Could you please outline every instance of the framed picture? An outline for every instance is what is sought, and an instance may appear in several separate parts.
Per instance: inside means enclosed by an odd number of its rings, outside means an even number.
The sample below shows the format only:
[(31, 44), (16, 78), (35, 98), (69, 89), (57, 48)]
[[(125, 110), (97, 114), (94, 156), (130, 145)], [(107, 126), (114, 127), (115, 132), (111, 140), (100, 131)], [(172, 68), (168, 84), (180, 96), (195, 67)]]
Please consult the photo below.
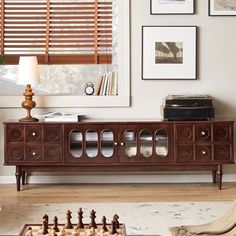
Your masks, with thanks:
[(196, 48), (197, 40), (197, 26), (142, 26), (142, 79), (147, 80), (164, 79), (162, 80), (171, 79), (196, 79), (196, 70), (197, 52)]
[(150, 8), (151, 14), (161, 15), (162, 14), (194, 14), (195, 10), (194, 4), (194, 0), (150, 0)]
[(209, 16), (236, 16), (236, 0), (209, 0)]

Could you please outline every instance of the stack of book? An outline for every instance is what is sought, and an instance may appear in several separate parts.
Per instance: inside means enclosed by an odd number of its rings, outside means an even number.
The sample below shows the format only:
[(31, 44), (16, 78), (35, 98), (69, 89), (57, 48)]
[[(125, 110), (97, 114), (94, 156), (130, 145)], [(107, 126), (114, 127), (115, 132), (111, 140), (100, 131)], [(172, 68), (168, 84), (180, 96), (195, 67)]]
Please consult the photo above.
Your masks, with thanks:
[(99, 80), (98, 87), (97, 92), (96, 90), (96, 95), (103, 96), (114, 96), (118, 95), (118, 76), (117, 72), (108, 72), (103, 75), (101, 75)]
[(68, 113), (56, 112), (49, 112), (47, 113), (46, 113), (38, 115), (37, 116), (40, 120), (44, 120), (46, 122), (75, 122), (79, 122), (81, 118), (81, 115)]

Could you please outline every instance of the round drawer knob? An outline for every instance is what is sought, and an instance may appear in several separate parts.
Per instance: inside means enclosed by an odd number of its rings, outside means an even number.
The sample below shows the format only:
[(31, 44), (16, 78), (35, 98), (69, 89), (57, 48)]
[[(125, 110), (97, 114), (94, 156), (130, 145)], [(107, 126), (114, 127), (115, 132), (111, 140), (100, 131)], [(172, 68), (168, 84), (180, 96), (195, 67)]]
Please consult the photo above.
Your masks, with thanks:
[(205, 131), (201, 131), (201, 135), (204, 136), (206, 135), (206, 132)]
[(117, 146), (119, 144), (116, 142), (114, 142), (114, 145)]
[(32, 136), (36, 136), (36, 133), (34, 132), (33, 131)]
[(36, 154), (36, 152), (32, 152), (32, 155), (35, 156)]
[(121, 146), (124, 146), (124, 144), (125, 143), (121, 142)]
[(206, 155), (206, 151), (202, 151), (202, 154), (205, 155)]

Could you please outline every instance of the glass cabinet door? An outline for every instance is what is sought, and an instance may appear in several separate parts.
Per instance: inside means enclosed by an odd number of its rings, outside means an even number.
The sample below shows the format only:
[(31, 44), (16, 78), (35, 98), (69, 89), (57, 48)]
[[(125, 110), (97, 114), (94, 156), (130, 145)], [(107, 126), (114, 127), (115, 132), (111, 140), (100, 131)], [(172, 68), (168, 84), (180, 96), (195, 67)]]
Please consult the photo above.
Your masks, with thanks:
[[(140, 125), (134, 125), (130, 128), (126, 129), (125, 125), (120, 132), (122, 133), (121, 140), (120, 139), (121, 144), (120, 151), (120, 157), (123, 162), (138, 163), (169, 163), (173, 161), (173, 142), (170, 140), (173, 139), (173, 126), (168, 124), (160, 125), (156, 125), (142, 124)], [(123, 145), (124, 147), (122, 149), (122, 142), (124, 143)]]
[(85, 135), (85, 139), (86, 145), (85, 147), (87, 156), (91, 158), (93, 158), (97, 156), (98, 154), (98, 134), (97, 132), (92, 130), (88, 130)]
[(125, 144), (121, 143), (122, 147), (124, 144), (125, 150), (125, 152), (126, 156), (131, 157), (135, 157), (137, 154), (137, 136), (135, 131), (131, 130), (127, 130), (124, 135), (124, 143)]
[(75, 130), (70, 133), (70, 152), (72, 156), (76, 158), (80, 158), (83, 154), (83, 136), (81, 131)]
[(149, 130), (142, 130), (139, 136), (140, 140), (140, 154), (144, 157), (151, 157), (153, 153), (153, 139), (152, 132)]
[(104, 157), (108, 158), (112, 156), (113, 156), (114, 152), (114, 143), (115, 145), (114, 139), (114, 135), (112, 131), (108, 130), (105, 130), (100, 133), (101, 143), (101, 153)]
[(157, 156), (163, 158), (167, 156), (168, 154), (168, 136), (166, 132), (167, 131), (162, 130), (158, 130), (155, 135), (155, 148)]
[(118, 158), (118, 144), (117, 135), (115, 132), (115, 127), (109, 126), (104, 125), (104, 127), (96, 125), (85, 125), (87, 126), (79, 125), (69, 125), (65, 127), (65, 131), (68, 135), (68, 139), (65, 140), (65, 144), (69, 143), (65, 147), (66, 153), (65, 159), (65, 163), (87, 163), (93, 164), (101, 163), (99, 164), (111, 163), (116, 162)]

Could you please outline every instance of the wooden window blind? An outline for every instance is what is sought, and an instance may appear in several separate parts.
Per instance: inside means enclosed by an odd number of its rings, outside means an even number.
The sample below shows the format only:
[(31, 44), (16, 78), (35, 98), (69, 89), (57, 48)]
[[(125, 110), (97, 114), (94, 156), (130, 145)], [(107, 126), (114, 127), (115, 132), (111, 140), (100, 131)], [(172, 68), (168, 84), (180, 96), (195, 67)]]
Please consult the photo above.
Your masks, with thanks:
[(1, 54), (6, 64), (18, 64), (19, 56), (26, 55), (36, 55), (40, 64), (110, 64), (112, 61), (112, 0), (20, 0), (1, 0), (1, 23), (0, 40)]

